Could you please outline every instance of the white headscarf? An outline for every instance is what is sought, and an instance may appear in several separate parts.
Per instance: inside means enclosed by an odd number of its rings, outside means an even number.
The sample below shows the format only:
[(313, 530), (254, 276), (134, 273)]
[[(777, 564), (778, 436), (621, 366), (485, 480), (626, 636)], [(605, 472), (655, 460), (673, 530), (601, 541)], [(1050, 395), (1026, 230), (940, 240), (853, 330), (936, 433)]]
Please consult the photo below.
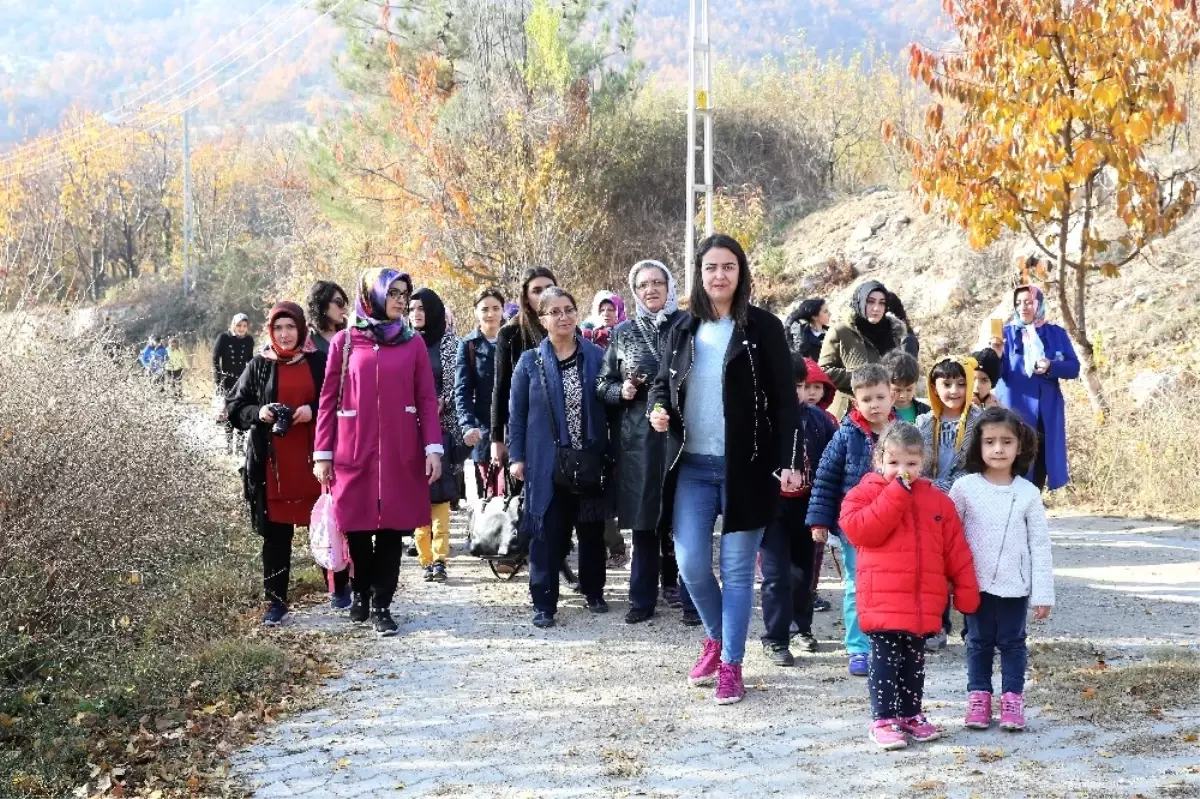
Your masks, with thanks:
[[(636, 263), (629, 272), (628, 281), (635, 301), (637, 317), (651, 322), (656, 328), (661, 326), (671, 314), (678, 310), (677, 288), (675, 278), (667, 267), (658, 260), (643, 260)], [(659, 269), (665, 276), (668, 282), (666, 303), (658, 312), (652, 312), (644, 306), (637, 294), (635, 282), (638, 273), (649, 266)]]

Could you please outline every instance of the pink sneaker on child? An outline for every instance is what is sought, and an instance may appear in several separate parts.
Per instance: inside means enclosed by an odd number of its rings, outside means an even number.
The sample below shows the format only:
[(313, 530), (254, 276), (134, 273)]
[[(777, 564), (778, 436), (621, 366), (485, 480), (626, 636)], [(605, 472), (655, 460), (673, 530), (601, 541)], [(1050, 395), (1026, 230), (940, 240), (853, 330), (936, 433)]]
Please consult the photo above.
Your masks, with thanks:
[(716, 679), (720, 660), (721, 643), (706, 637), (703, 642), (703, 647), (701, 656), (689, 674), (688, 681), (690, 685), (695, 686), (711, 685)]
[(873, 722), (870, 731), (870, 738), (884, 750), (895, 750), (907, 747), (907, 739), (898, 719), (882, 719)]
[(742, 675), (742, 668), (740, 664), (735, 665), (720, 663), (718, 671), (717, 686), (714, 697), (715, 702), (722, 705), (740, 702), (745, 697), (745, 690)]
[(999, 725), (1001, 729), (1011, 731), (1025, 730), (1025, 721), (1023, 709), (1023, 695), (1013, 693), (1004, 693), (1001, 698), (1001, 712)]
[(901, 719), (899, 723), (902, 730), (918, 742), (926, 742), (936, 740), (940, 735), (938, 730), (922, 713), (918, 715)]
[(981, 691), (970, 691), (968, 698), (968, 708), (964, 726), (973, 729), (989, 729), (992, 713), (992, 696), (989, 692)]

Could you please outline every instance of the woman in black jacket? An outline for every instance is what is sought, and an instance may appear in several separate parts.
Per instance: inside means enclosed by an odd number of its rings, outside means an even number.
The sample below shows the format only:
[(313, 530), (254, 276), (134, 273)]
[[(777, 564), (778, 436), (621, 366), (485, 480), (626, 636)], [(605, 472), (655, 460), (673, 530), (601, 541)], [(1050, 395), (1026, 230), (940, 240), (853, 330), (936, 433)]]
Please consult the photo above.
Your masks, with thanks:
[[(249, 317), (243, 313), (238, 313), (233, 317), (229, 330), (221, 333), (215, 341), (212, 354), (213, 376), (215, 392), (221, 401), (222, 407), (227, 403), (230, 392), (233, 388), (254, 354), (254, 338), (249, 334), (250, 324)], [(225, 424), (227, 454), (238, 455), (243, 450), (244, 436), (241, 432), (235, 434), (235, 428), (223, 412), (219, 421)]]
[(678, 309), (675, 280), (665, 265), (652, 259), (635, 263), (628, 277), (637, 308), (633, 317), (615, 327), (607, 350), (597, 389), (599, 398), (611, 408), (619, 409), (619, 422), (613, 424), (620, 443), (611, 449), (617, 453), (617, 491), (618, 517), (621, 528), (633, 530), (633, 550), (629, 592), (631, 606), (624, 619), (631, 624), (646, 621), (654, 615), (658, 599), (660, 564), (664, 596), (671, 605), (682, 604), (687, 622), (696, 624), (700, 621), (685, 589), (681, 592), (677, 585), (678, 571), (669, 534), (658, 536), (657, 527), (665, 462), (664, 437), (653, 432), (646, 423), (647, 401), (651, 380), (657, 375), (670, 330), (686, 313)]
[[(254, 529), (262, 538), (264, 593), (270, 604), (262, 621), (265, 626), (278, 626), (288, 611), (287, 599), (294, 528), (298, 525), (307, 527), (321, 488), (312, 472), (316, 409), (325, 374), (326, 357), (319, 352), (305, 351), (307, 328), (304, 312), (296, 303), (282, 302), (273, 307), (267, 319), (270, 347), (250, 360), (230, 394), (226, 412), (233, 426), (250, 433), (243, 472), (244, 492)], [(348, 571), (335, 574), (332, 603), (335, 608), (349, 608)]]
[(819, 358), (823, 341), (829, 326), (831, 314), (825, 299), (818, 297), (804, 300), (785, 320), (785, 331), (792, 351), (815, 361)]
[[(755, 565), (765, 526), (770, 522), (780, 491), (800, 488), (790, 466), (798, 409), (789, 350), (781, 321), (771, 314), (750, 304), (751, 276), (745, 252), (735, 239), (717, 234), (700, 243), (694, 266), (689, 318), (674, 328), (649, 397), (651, 426), (666, 434), (667, 471), (659, 521), (659, 531), (673, 528), (680, 572), (706, 629), (702, 655), (688, 677), (691, 685), (718, 683), (714, 699), (721, 705), (740, 701), (745, 695), (741, 666), (752, 611)], [(712, 533), (717, 515), (724, 517), (720, 549), (721, 585), (712, 572)]]
[(501, 329), (497, 337), (493, 395), (491, 406), (491, 459), (494, 464), (503, 466), (507, 460), (506, 438), (512, 377), (522, 353), (537, 346), (548, 334), (539, 319), (536, 307), (542, 293), (546, 288), (558, 285), (552, 271), (542, 266), (527, 270), (521, 288), (519, 313)]

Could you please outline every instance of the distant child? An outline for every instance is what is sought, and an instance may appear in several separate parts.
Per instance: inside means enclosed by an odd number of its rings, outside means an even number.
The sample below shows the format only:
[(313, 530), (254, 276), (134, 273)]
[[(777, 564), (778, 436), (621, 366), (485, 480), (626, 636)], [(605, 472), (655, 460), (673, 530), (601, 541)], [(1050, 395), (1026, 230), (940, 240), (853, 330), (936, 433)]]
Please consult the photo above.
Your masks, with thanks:
[(971, 356), (977, 363), (974, 375), (973, 405), (981, 409), (992, 407), (1002, 407), (993, 390), (1000, 377), (1002, 363), (999, 355), (992, 348), (984, 348), (975, 352)]
[(186, 354), (181, 347), (177, 337), (171, 336), (167, 342), (167, 359), (165, 367), (168, 389), (175, 398), (181, 399), (183, 395), (183, 377), (187, 364)]
[(918, 742), (935, 740), (940, 733), (922, 714), (925, 657), (922, 638), (941, 628), (941, 604), (953, 583), (956, 606), (964, 613), (974, 613), (981, 605), (975, 570), (962, 526), (951, 500), (918, 474), (925, 459), (924, 439), (914, 426), (898, 421), (887, 428), (876, 447), (875, 463), (879, 473), (867, 475), (844, 499), (839, 519), (840, 527), (858, 551), (858, 577), (864, 585), (859, 601), (859, 623), (870, 640), (870, 670), (868, 681), (872, 710), (871, 739), (886, 750), (905, 748), (909, 737)]
[(836, 386), (828, 376), (819, 366), (815, 360), (805, 357), (803, 361), (806, 369), (806, 376), (800, 401), (816, 407), (824, 411), (836, 428), (840, 421), (828, 410), (836, 396)]
[(139, 355), (138, 361), (155, 387), (162, 387), (168, 358), (167, 349), (163, 346), (161, 338), (156, 335), (150, 337), (147, 344)]
[(948, 492), (954, 481), (964, 473), (961, 456), (968, 435), (981, 411), (969, 404), (968, 398), (972, 397), (976, 362), (969, 357), (965, 362), (947, 358), (936, 363), (928, 376), (928, 390), (931, 410), (917, 418), (916, 425), (923, 435), (929, 459), (923, 472), (941, 491)]
[[(855, 369), (851, 377), (855, 406), (847, 414), (821, 457), (810, 498), (806, 522), (811, 528), (814, 542), (823, 546), (828, 540), (831, 530), (837, 531), (839, 512), (843, 499), (871, 470), (875, 442), (893, 418), (890, 379), (887, 369), (879, 364), (867, 364)], [(856, 588), (855, 547), (842, 536), (845, 590), (843, 604), (845, 646), (849, 656), (849, 674), (856, 676), (867, 676), (869, 643), (859, 626), (856, 605)]]
[(1031, 466), (1037, 447), (1036, 433), (1016, 413), (1004, 408), (989, 408), (983, 412), (968, 443), (965, 461), (968, 474), (955, 483), (949, 494), (960, 516), (972, 554), (981, 593), (978, 611), (967, 617), (968, 710), (964, 726), (985, 730), (991, 723), (993, 656), (999, 650), (1001, 670), (1000, 728), (1021, 731), (1025, 726), (1023, 707), (1024, 677), (1027, 663), (1026, 616), (1031, 604), (1036, 619), (1047, 619), (1055, 602), (1052, 554), (1045, 511), (1039, 490), (1023, 477)]
[(919, 364), (914, 356), (901, 349), (893, 349), (883, 358), (882, 363), (889, 371), (895, 413), (899, 420), (914, 423), (919, 416), (930, 411), (930, 407), (924, 403), (915, 399), (917, 386), (920, 379)]
[(796, 629), (795, 639), (803, 651), (816, 652), (819, 644), (812, 633), (812, 578), (814, 543), (811, 531), (805, 523), (814, 474), (823, 453), (838, 429), (825, 411), (807, 402), (807, 366), (804, 357), (793, 352), (792, 360), (796, 394), (800, 402), (798, 422), (791, 445), (790, 467), (803, 484), (795, 490), (781, 489), (773, 520), (766, 527), (761, 545), (763, 581), (761, 591), (762, 608), (765, 630), (762, 641), (765, 654), (776, 666), (794, 665), (794, 656), (790, 650), (791, 630)]
[[(801, 401), (821, 409), (831, 421), (836, 429), (840, 421), (828, 410), (836, 396), (836, 386), (813, 358), (805, 357), (806, 377), (804, 387), (804, 394), (800, 397)], [(817, 612), (825, 612), (831, 609), (831, 603), (819, 595), (818, 588), (826, 545), (822, 544), (814, 546), (811, 573), (811, 591), (813, 610)]]

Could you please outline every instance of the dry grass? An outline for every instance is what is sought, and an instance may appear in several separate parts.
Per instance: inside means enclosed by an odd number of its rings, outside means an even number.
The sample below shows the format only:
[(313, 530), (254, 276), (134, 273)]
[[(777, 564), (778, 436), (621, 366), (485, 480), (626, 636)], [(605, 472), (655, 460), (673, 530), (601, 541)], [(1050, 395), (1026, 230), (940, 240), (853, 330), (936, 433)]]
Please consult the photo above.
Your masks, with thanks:
[(1200, 654), (1183, 648), (1154, 649), (1126, 662), (1107, 663), (1106, 654), (1086, 643), (1074, 644), (1056, 642), (1037, 644), (1030, 648), (1029, 663), (1032, 679), (1027, 692), (1030, 704), (1048, 704), (1053, 712), (1070, 717), (1087, 719), (1103, 726), (1110, 727), (1149, 717), (1162, 718), (1169, 709), (1194, 704), (1200, 696)]
[(1189, 388), (1156, 399), (1144, 407), (1137, 408), (1124, 390), (1124, 386), (1109, 378), (1112, 412), (1101, 425), (1094, 416), (1081, 385), (1073, 380), (1062, 383), (1066, 398), (1071, 484), (1055, 502), (1079, 509), (1130, 516), (1152, 516), (1190, 520), (1200, 519), (1199, 489), (1200, 483), (1200, 390)]

